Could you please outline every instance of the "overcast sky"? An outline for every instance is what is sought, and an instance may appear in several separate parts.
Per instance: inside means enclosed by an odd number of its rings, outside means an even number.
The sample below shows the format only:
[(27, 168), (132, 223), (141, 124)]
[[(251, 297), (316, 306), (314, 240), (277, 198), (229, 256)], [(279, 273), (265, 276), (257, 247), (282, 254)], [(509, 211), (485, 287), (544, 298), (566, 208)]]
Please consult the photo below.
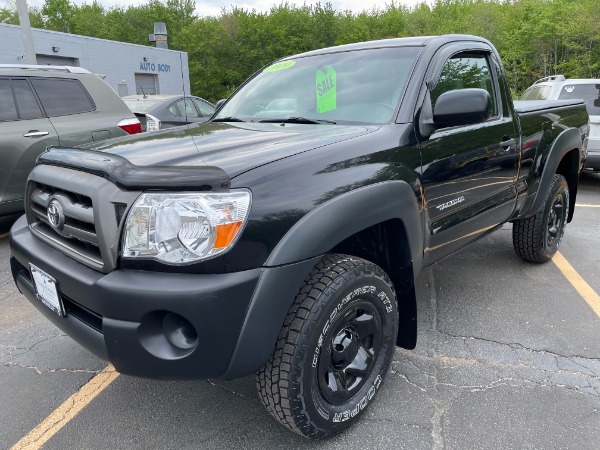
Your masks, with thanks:
[[(223, 7), (229, 9), (233, 5), (250, 10), (255, 9), (260, 12), (264, 12), (269, 10), (271, 6), (280, 4), (281, 0), (196, 0), (196, 13), (201, 16), (218, 16)], [(387, 4), (391, 3), (391, 0), (330, 0), (335, 10), (342, 11), (349, 10), (357, 13), (366, 10), (370, 10), (376, 7), (383, 8)], [(99, 0), (99, 2), (107, 8), (118, 5), (124, 7), (131, 5), (138, 5), (146, 2), (142, 0)], [(424, 2), (431, 4), (435, 0), (395, 0), (395, 4), (400, 4), (411, 7)], [(40, 7), (44, 4), (44, 0), (27, 0), (29, 7)], [(315, 1), (308, 0), (305, 2), (302, 0), (296, 1), (290, 0), (290, 3), (294, 3), (300, 5), (304, 3), (309, 4), (318, 3)], [(74, 4), (92, 3), (93, 0), (71, 0)], [(14, 2), (14, 0), (0, 0), (0, 5), (5, 5), (7, 1)], [(322, 0), (321, 4), (326, 3), (326, 0)]]

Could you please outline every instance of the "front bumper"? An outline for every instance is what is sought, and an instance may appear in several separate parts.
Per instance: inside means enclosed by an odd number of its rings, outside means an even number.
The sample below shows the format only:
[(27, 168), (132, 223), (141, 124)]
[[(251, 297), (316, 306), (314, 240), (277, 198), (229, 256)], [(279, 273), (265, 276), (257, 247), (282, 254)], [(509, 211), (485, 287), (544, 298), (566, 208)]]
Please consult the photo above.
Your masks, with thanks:
[[(21, 293), (51, 321), (80, 344), (101, 358), (111, 362), (119, 372), (131, 375), (165, 379), (219, 378), (229, 367), (251, 300), (263, 268), (240, 272), (208, 275), (161, 273), (130, 270), (116, 270), (107, 274), (101, 273), (79, 263), (35, 238), (31, 233), (24, 216), (13, 225), (10, 238), (12, 275)], [(37, 298), (30, 272), (30, 262), (56, 279), (59, 292), (67, 314), (62, 318), (49, 309)], [(170, 313), (182, 317), (193, 326), (198, 335), (194, 348), (177, 348), (164, 334), (164, 318)]]

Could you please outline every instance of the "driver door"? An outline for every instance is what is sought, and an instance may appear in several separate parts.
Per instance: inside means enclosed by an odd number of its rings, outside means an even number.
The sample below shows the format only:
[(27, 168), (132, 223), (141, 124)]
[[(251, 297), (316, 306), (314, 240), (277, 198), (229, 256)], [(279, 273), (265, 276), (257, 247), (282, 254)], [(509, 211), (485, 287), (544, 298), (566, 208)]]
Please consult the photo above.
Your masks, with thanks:
[(444, 92), (469, 88), (485, 89), (490, 94), (489, 118), (481, 123), (445, 128), (435, 128), (430, 136), (420, 139), (422, 158), (422, 182), (427, 205), (425, 264), (430, 264), (452, 253), (505, 221), (513, 210), (516, 198), (515, 187), (517, 172), (517, 133), (511, 113), (503, 101), (499, 81), (499, 71), (490, 53), (483, 51), (470, 51), (455, 54), (447, 58), (436, 77), (437, 82), (424, 101), (431, 101), (430, 110), (434, 111), (436, 101)]

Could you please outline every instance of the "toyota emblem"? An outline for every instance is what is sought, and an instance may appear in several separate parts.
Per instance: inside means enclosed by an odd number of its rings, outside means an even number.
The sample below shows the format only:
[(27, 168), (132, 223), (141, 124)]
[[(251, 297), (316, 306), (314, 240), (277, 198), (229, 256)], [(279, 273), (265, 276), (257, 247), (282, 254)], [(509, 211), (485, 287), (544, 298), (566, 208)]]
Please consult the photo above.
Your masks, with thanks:
[(64, 224), (65, 218), (60, 203), (56, 200), (52, 200), (49, 204), (47, 210), (47, 217), (50, 224), (53, 228), (57, 230), (61, 230)]

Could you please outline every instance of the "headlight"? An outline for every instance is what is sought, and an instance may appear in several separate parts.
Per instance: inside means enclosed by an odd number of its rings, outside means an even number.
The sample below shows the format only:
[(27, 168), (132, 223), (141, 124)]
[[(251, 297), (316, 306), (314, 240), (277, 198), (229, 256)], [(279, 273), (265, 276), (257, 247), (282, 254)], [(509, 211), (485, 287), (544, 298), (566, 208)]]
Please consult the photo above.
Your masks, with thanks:
[(123, 237), (123, 258), (153, 259), (173, 264), (187, 264), (211, 258), (228, 250), (233, 246), (247, 219), (251, 200), (250, 191), (241, 190), (227, 193), (144, 193), (135, 202), (128, 214)]

